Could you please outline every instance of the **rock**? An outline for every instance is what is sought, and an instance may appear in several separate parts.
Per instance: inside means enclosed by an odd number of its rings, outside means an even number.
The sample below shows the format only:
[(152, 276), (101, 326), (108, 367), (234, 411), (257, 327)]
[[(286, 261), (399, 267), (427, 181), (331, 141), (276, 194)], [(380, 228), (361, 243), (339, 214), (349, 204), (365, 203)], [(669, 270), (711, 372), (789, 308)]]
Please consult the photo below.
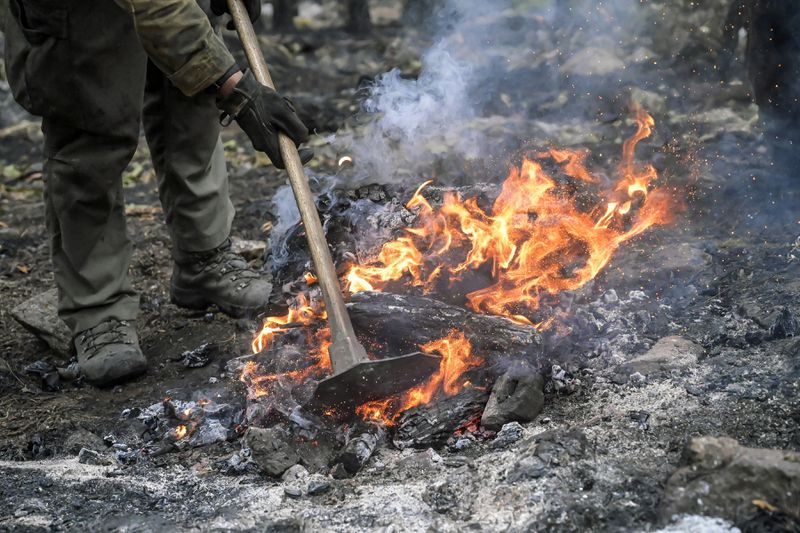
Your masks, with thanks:
[(544, 379), (541, 374), (534, 372), (523, 374), (508, 372), (500, 377), (495, 383), (481, 418), (481, 425), (487, 429), (494, 430), (501, 428), (505, 424), (513, 421), (524, 422), (529, 422), (534, 420), (542, 410), (544, 403)]
[(703, 352), (702, 347), (688, 340), (678, 336), (669, 336), (660, 339), (653, 347), (644, 354), (629, 361), (622, 366), (622, 370), (629, 375), (640, 374), (644, 376), (650, 376), (660, 373), (667, 373), (674, 370), (684, 369), (696, 365), (699, 357)]
[(232, 251), (237, 254), (240, 255), (247, 260), (255, 260), (263, 258), (266, 252), (267, 244), (265, 241), (255, 240), (246, 240), (235, 237), (231, 237), (231, 241)]
[(284, 482), (287, 483), (298, 481), (305, 481), (310, 475), (307, 469), (303, 465), (296, 464), (285, 471), (281, 477)]
[(293, 485), (284, 486), (284, 494), (289, 497), (294, 498), (298, 498), (302, 497), (303, 493), (301, 488), (297, 486)]
[(99, 452), (86, 448), (82, 448), (78, 454), (78, 462), (82, 464), (105, 466), (109, 466), (113, 464), (112, 460)]
[(432, 471), (438, 469), (443, 461), (442, 457), (430, 447), (427, 450), (411, 454), (409, 456), (402, 458), (397, 462), (397, 466), (409, 470), (418, 472), (421, 471)]
[(308, 495), (313, 496), (323, 494), (329, 491), (331, 487), (330, 481), (326, 477), (316, 474), (310, 477), (308, 482), (306, 491)]
[(780, 338), (793, 337), (800, 333), (800, 326), (797, 319), (791, 311), (787, 308), (782, 308), (778, 313), (774, 321), (769, 327), (770, 336), (774, 338)]
[(245, 443), (251, 450), (251, 457), (264, 473), (274, 476), (279, 476), (298, 463), (299, 458), (289, 431), (280, 426), (275, 426), (266, 429), (254, 427), (249, 428), (245, 435)]
[(522, 438), (524, 431), (522, 426), (517, 422), (509, 422), (511, 423), (504, 424), (495, 439), (491, 442), (490, 447), (494, 449), (501, 449), (509, 446)]
[(471, 448), (475, 444), (476, 440), (473, 434), (467, 433), (467, 434), (460, 436), (453, 445), (452, 448), (456, 451), (460, 451), (465, 450)]
[(68, 328), (58, 316), (57, 311), (58, 294), (56, 289), (51, 289), (25, 301), (11, 310), (11, 316), (26, 329), (42, 340), (53, 350), (65, 358), (69, 358), (72, 351), (72, 336)]
[(96, 435), (84, 429), (78, 429), (68, 435), (64, 442), (64, 451), (70, 454), (77, 455), (84, 448), (92, 450), (101, 449), (106, 447), (105, 441)]
[(695, 514), (720, 517), (738, 523), (757, 512), (754, 501), (760, 500), (796, 518), (800, 515), (797, 500), (800, 489), (800, 452), (774, 449), (746, 448), (729, 438), (697, 437), (691, 440), (684, 451), (684, 465), (674, 472), (667, 482), (661, 504), (661, 517), (665, 521), (682, 514)]
[(625, 68), (625, 63), (610, 49), (603, 47), (590, 46), (578, 51), (563, 64), (560, 69), (563, 74), (587, 76), (604, 76), (621, 70)]

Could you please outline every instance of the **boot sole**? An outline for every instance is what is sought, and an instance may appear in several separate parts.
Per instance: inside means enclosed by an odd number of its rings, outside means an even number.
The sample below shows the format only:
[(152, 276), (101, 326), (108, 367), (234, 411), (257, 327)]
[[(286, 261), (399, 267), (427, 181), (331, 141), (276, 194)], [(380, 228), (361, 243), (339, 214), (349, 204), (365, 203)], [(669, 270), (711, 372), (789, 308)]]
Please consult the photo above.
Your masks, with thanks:
[(242, 318), (254, 316), (266, 309), (267, 305), (252, 307), (240, 306), (223, 302), (212, 301), (198, 294), (196, 290), (178, 288), (173, 286), (171, 289), (171, 302), (175, 305), (182, 308), (194, 310), (205, 310), (215, 305), (222, 312), (232, 318)]

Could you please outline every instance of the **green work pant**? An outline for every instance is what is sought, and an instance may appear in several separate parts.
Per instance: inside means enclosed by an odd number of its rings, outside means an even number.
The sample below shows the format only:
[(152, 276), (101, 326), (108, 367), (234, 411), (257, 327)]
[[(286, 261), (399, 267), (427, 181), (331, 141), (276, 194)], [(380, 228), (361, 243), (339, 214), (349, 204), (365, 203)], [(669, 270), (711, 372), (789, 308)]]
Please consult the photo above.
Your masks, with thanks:
[[(137, 148), (142, 121), (157, 177), (160, 198), (173, 245), (173, 253), (203, 251), (217, 247), (227, 239), (234, 213), (228, 194), (228, 182), (214, 95), (184, 96), (148, 60), (137, 39), (130, 16), (113, 2), (87, 0), (58, 0), (59, 17), (39, 17), (34, 11), (21, 18), (22, 24), (6, 32), (7, 64), (23, 70), (13, 89), (19, 102), (34, 102), (35, 111), (43, 115), (45, 206), (56, 283), (59, 289), (59, 314), (75, 334), (111, 317), (123, 320), (135, 320), (140, 305), (127, 275), (133, 246), (126, 230), (122, 174)], [(10, 0), (25, 10), (27, 0)], [(14, 57), (15, 51), (28, 51)]]

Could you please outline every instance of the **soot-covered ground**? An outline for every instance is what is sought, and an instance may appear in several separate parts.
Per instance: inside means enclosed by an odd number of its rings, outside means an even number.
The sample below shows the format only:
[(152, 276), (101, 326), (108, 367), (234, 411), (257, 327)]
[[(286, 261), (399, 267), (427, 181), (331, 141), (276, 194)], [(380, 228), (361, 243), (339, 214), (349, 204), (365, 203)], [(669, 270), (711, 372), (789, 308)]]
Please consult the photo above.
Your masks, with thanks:
[[(797, 172), (776, 160), (760, 129), (757, 109), (750, 101), (743, 68), (736, 65), (721, 81), (703, 47), (713, 39), (723, 1), (704, 9), (686, 8), (683, 21), (664, 23), (653, 33), (575, 40), (553, 26), (544, 2), (518, 2), (514, 10), (488, 15), (480, 24), (506, 24), (511, 32), (525, 32), (530, 61), (508, 63), (505, 77), (486, 91), (498, 97), (470, 126), (513, 147), (552, 145), (589, 148), (600, 166), (613, 164), (631, 127), (624, 114), (631, 91), (654, 115), (657, 132), (640, 146), (639, 159), (653, 162), (686, 204), (674, 225), (658, 228), (620, 249), (607, 269), (573, 300), (572, 311), (594, 336), (575, 344), (570, 371), (577, 387), (548, 387), (543, 412), (512, 442), (494, 445), (490, 439), (437, 450), (398, 450), (383, 445), (359, 475), (351, 479), (311, 476), (312, 491), (292, 492), (297, 480), (271, 479), (251, 467), (235, 473), (228, 459), (243, 448), (239, 439), (120, 463), (102, 437), (134, 438), (119, 417), (125, 409), (148, 406), (170, 396), (224, 387), (232, 397), (244, 397), (243, 386), (224, 371), (227, 360), (248, 353), (255, 323), (230, 320), (218, 313), (189, 314), (168, 303), (169, 245), (144, 144), (125, 175), (130, 230), (135, 248), (130, 274), (143, 299), (139, 331), (151, 370), (134, 382), (106, 390), (66, 383), (60, 392), (43, 392), (40, 381), (23, 370), (36, 360), (65, 361), (12, 320), (10, 309), (52, 287), (42, 207), (38, 124), (6, 100), (2, 110), (0, 218), (0, 530), (201, 531), (366, 530), (402, 531), (521, 530), (655, 530), (664, 526), (661, 506), (666, 480), (678, 466), (688, 438), (705, 435), (731, 437), (748, 447), (800, 450), (800, 339), (776, 331), (775, 322), (800, 314), (800, 221)], [(419, 57), (435, 35), (397, 25), (398, 6), (386, 0), (374, 7), (385, 20), (373, 36), (358, 38), (327, 27), (264, 37), (264, 47), (278, 79), (319, 133), (314, 173), (333, 174), (342, 152), (325, 136), (345, 126), (357, 130), (363, 80), (396, 67), (411, 78), (419, 73)], [(226, 132), (233, 201), (238, 211), (233, 234), (244, 239), (265, 240), (276, 215), (270, 200), (285, 178), (249, 148), (243, 135)], [(210, 340), (222, 347), (208, 366), (189, 370), (176, 357)], [(731, 523), (688, 515), (669, 527), (684, 530), (728, 531)], [(474, 182), (488, 181), (483, 168), (503, 175), (506, 163), (454, 164)], [(84, 447), (113, 458), (108, 464), (80, 464), (75, 456)], [(669, 357), (640, 361), (660, 340)], [(695, 34), (677, 31), (681, 24), (700, 29)], [(642, 17), (659, 17), (655, 2)]]

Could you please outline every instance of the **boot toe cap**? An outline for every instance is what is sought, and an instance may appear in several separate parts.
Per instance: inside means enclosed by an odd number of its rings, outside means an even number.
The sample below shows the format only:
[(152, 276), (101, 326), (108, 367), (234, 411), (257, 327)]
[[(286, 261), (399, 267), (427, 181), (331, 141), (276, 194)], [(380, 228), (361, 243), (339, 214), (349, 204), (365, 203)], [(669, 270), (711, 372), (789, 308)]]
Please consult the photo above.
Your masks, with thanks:
[(109, 385), (135, 377), (145, 372), (147, 368), (147, 361), (139, 349), (134, 346), (126, 349), (107, 354), (101, 354), (80, 364), (82, 371), (87, 380), (96, 386)]

